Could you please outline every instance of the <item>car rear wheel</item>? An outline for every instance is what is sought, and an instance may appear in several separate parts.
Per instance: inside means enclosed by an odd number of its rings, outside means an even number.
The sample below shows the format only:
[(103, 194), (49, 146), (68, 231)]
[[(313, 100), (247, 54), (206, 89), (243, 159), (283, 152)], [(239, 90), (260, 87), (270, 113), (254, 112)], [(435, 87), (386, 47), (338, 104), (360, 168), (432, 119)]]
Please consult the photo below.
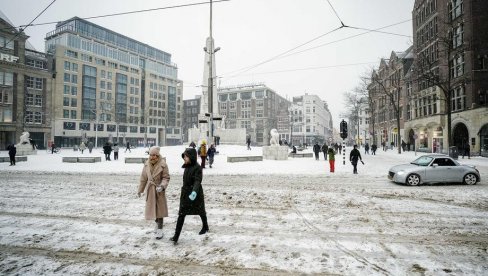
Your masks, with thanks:
[(465, 175), (463, 179), (463, 182), (468, 185), (472, 185), (476, 184), (477, 180), (477, 178), (475, 174), (469, 173)]
[(416, 174), (411, 174), (407, 176), (406, 183), (407, 185), (416, 186), (420, 184), (420, 177)]

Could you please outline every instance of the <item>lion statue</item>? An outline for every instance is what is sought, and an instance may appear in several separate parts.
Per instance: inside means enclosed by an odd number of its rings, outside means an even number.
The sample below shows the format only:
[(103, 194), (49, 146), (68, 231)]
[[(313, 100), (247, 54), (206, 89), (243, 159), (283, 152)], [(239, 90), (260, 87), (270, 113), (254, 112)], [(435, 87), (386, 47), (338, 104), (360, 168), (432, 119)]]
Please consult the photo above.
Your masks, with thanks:
[(279, 145), (279, 134), (277, 130), (276, 129), (272, 129), (270, 132), (271, 139), (270, 140), (270, 144), (271, 146), (276, 145), (276, 146)]
[(30, 136), (29, 132), (23, 132), (21, 136), (20, 137), (19, 145), (25, 144), (29, 144), (30, 142), (29, 138)]

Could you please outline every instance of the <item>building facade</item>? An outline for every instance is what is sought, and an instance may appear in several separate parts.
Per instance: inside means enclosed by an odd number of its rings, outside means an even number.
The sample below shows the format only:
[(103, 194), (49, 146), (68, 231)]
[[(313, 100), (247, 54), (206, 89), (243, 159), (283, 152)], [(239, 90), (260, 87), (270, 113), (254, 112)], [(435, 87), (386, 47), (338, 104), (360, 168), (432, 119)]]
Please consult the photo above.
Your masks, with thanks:
[[(224, 128), (231, 129), (242, 128), (246, 128), (246, 134), (250, 136), (253, 145), (262, 146), (269, 145), (270, 133), (270, 129), (278, 129), (278, 123), (287, 120), (290, 103), (270, 88), (263, 84), (251, 84), (247, 85), (223, 87), (218, 89), (219, 114), (224, 118)], [(245, 140), (241, 142), (245, 145)]]
[(293, 97), (289, 115), (290, 121), (290, 131), (291, 135), (286, 134), (282, 136), (288, 141), (291, 141), (291, 145), (312, 145), (316, 142), (322, 144), (325, 142), (332, 142), (333, 138), (333, 126), (332, 117), (326, 102), (322, 100), (316, 95), (310, 95), (306, 93), (305, 95)]
[[(402, 52), (392, 52), (389, 59), (381, 59), (378, 69), (373, 71), (371, 76), (371, 80), (368, 86), (368, 103), (371, 116), (369, 120), (369, 131), (372, 136), (372, 142), (379, 146), (384, 144), (389, 146), (393, 143), (394, 147), (399, 147), (398, 135), (401, 135), (400, 140), (404, 140), (405, 108), (406, 99), (406, 95), (411, 93), (411, 81), (409, 77), (414, 58), (412, 50), (414, 49), (411, 47)], [(400, 126), (398, 126), (397, 116), (400, 120)]]
[[(412, 92), (408, 98), (409, 104), (405, 126), (405, 136), (412, 141), (417, 136), (419, 148), (431, 152), (448, 152), (447, 114), (451, 109), (451, 126), (453, 143), (461, 152), (469, 148), (472, 153), (488, 156), (488, 103), (487, 99), (488, 91), (488, 2), (472, 0), (416, 0), (412, 13), (413, 21), (414, 51), (416, 59), (414, 73), (412, 77)], [(431, 79), (427, 77), (432, 71), (435, 78)]]
[(196, 128), (199, 124), (199, 118), (201, 103), (201, 96), (199, 95), (193, 99), (183, 100), (183, 115), (182, 124), (183, 142), (189, 142), (188, 130), (191, 128)]
[(90, 141), (98, 147), (108, 142), (123, 143), (129, 142), (135, 146), (180, 144), (182, 136), (181, 129), (183, 101), (183, 83), (177, 79), (178, 68), (171, 60), (170, 54), (77, 17), (56, 24), (56, 29), (46, 35), (46, 50), (53, 58), (53, 77), (54, 75), (52, 138), (57, 146), (68, 147), (79, 145), (81, 141)]
[(48, 58), (46, 54), (37, 51), (27, 42), (28, 36), (16, 29), (6, 16), (0, 13), (0, 150), (4, 150), (11, 143), (18, 143), (20, 135), (24, 132), (29, 132), (31, 138), (39, 149), (45, 148), (51, 135), (52, 103), (51, 93), (52, 85), (52, 76), (48, 70)]

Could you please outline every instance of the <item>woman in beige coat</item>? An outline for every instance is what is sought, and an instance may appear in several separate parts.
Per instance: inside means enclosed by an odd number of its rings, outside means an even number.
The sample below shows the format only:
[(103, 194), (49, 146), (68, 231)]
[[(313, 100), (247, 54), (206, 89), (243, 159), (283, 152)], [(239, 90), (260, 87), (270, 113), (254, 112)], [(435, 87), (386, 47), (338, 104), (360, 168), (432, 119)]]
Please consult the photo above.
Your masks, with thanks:
[(156, 239), (160, 239), (163, 238), (163, 233), (162, 229), (163, 225), (163, 218), (168, 216), (167, 202), (165, 192), (168, 186), (170, 178), (167, 164), (160, 155), (160, 147), (154, 146), (149, 149), (149, 158), (145, 164), (141, 174), (138, 192), (139, 197), (145, 192), (146, 197), (145, 216), (145, 220), (154, 220), (157, 224), (156, 234)]

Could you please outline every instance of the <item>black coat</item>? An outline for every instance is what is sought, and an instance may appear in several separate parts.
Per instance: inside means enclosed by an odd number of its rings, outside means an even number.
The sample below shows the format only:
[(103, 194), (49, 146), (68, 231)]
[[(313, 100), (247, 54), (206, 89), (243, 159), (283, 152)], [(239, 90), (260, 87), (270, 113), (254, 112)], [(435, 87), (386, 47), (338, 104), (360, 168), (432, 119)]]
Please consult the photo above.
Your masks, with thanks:
[(321, 149), (320, 145), (316, 144), (313, 146), (313, 149), (314, 153), (318, 154), (321, 150)]
[(15, 156), (16, 154), (16, 148), (14, 144), (12, 144), (7, 147), (9, 156)]
[(110, 145), (106, 145), (103, 147), (104, 153), (105, 154), (111, 154), (112, 148)]
[[(195, 149), (191, 148), (187, 148), (182, 155), (182, 157), (187, 154), (190, 158), (191, 163), (182, 165), (184, 169), (183, 178), (183, 185), (181, 189), (179, 212), (177, 213), (180, 215), (206, 215), (203, 189), (201, 184), (202, 180), (202, 170), (201, 166), (197, 163), (197, 153)], [(189, 200), (189, 196), (194, 190), (197, 194), (197, 195), (194, 201)]]
[(362, 160), (361, 155), (358, 149), (353, 149), (350, 153), (350, 160), (353, 164), (357, 164), (358, 162), (358, 160)]
[(321, 149), (322, 149), (322, 152), (327, 153), (328, 152), (328, 148), (329, 148), (327, 144), (324, 144)]

